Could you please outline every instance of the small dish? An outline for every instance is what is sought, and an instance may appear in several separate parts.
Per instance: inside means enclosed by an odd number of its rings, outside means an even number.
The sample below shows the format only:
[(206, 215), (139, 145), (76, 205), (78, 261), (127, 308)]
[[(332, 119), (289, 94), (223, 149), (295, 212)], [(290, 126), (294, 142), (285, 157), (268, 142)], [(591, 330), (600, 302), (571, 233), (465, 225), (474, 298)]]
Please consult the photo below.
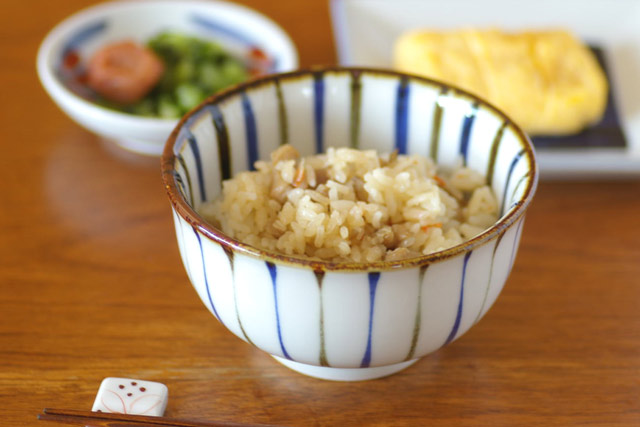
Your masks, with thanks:
[(274, 22), (262, 14), (243, 6), (221, 1), (173, 1), (152, 0), (148, 1), (118, 1), (99, 4), (80, 11), (62, 21), (43, 40), (37, 55), (37, 70), (42, 85), (59, 107), (81, 126), (134, 152), (151, 155), (159, 155), (166, 139), (179, 120), (144, 117), (123, 113), (99, 105), (80, 95), (82, 88), (72, 88), (73, 83), (62, 78), (62, 70), (69, 57), (86, 59), (98, 48), (107, 43), (128, 39), (144, 42), (162, 31), (170, 30), (216, 41), (229, 51), (241, 58), (246, 58), (258, 51), (262, 53), (269, 64), (265, 72), (281, 72), (297, 68), (297, 50), (287, 34)]

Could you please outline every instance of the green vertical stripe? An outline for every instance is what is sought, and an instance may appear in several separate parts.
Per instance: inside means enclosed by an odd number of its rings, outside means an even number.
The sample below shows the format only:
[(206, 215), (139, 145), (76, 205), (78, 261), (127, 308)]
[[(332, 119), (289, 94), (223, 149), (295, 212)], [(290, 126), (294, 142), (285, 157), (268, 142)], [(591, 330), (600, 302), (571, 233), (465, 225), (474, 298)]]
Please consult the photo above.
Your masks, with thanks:
[(217, 143), (219, 159), (219, 166), (221, 182), (231, 178), (232, 174), (231, 166), (232, 164), (228, 133), (224, 117), (219, 107), (215, 105), (211, 105), (210, 107), (213, 123), (217, 138)]
[(438, 155), (440, 139), (440, 131), (442, 119), (443, 110), (440, 104), (439, 105), (440, 98), (446, 94), (448, 89), (443, 87), (440, 92), (436, 100), (432, 120), (432, 126), (430, 138), (430, 157), (436, 164), (438, 160)]
[(518, 181), (515, 186), (510, 200), (513, 200), (515, 197), (517, 191), (521, 184), (530, 176), (530, 172), (528, 172), (522, 176)]
[(360, 120), (361, 114), (361, 73), (358, 71), (352, 71), (351, 76), (351, 95), (350, 99), (351, 103), (350, 116), (350, 144), (351, 148), (359, 149)]
[(189, 170), (187, 167), (183, 157), (180, 153), (177, 157), (177, 159), (184, 171), (184, 175), (186, 178), (188, 186), (189, 192), (189, 202), (193, 208), (195, 206), (194, 203), (193, 193), (191, 180), (190, 177)]
[(324, 325), (323, 309), (322, 288), (322, 284), (325, 273), (324, 271), (315, 271), (315, 273), (319, 289), (320, 311), (320, 332), (319, 330), (320, 337), (320, 348), (319, 361), (320, 365), (325, 367), (329, 366), (328, 360), (326, 354), (325, 342)]
[(492, 255), (492, 260), (491, 260), (489, 276), (482, 303), (479, 311), (475, 319), (473, 324), (478, 322), (484, 309), (488, 296), (493, 273), (493, 269), (495, 258), (496, 252), (500, 243), (502, 239), (506, 233), (504, 230), (498, 237), (495, 244)]
[(507, 124), (507, 122), (503, 122), (501, 126), (497, 132), (492, 143), (487, 170), (486, 178), (488, 186), (492, 186), (494, 171), (495, 167), (495, 163), (497, 156), (499, 146), (502, 140), (503, 134)]
[(418, 282), (418, 292), (417, 305), (412, 338), (411, 345), (405, 360), (406, 361), (413, 359), (418, 340), (419, 335), (421, 326), (422, 296), (423, 281), (428, 265), (420, 266)]
[(280, 135), (280, 145), (286, 144), (289, 142), (287, 113), (284, 98), (279, 79), (274, 79), (275, 87), (278, 104), (278, 115)]

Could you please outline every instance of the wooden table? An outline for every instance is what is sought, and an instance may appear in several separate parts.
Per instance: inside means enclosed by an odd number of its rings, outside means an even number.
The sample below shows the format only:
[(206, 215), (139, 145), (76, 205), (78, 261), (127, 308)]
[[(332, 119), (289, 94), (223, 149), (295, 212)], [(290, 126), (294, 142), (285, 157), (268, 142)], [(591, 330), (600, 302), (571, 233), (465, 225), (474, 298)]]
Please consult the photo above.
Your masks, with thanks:
[[(53, 3), (43, 0), (3, 3), (0, 30), (1, 133), (0, 191), (0, 425), (48, 425), (35, 417), (45, 407), (90, 409), (101, 379), (113, 375), (164, 382), (171, 392), (166, 414), (172, 417), (292, 425), (563, 425), (640, 425), (640, 180), (561, 182), (542, 182), (530, 211), (515, 268), (500, 298), (485, 318), (461, 339), (393, 377), (361, 383), (324, 382), (294, 373), (232, 335), (210, 316), (190, 285), (179, 258), (168, 201), (161, 183), (158, 159), (131, 155), (83, 130), (62, 113), (46, 95), (35, 75), (35, 52), (43, 36), (55, 23), (88, 3), (78, 0)], [(336, 63), (326, 1), (245, 1), (282, 24), (298, 45), (302, 66)]]

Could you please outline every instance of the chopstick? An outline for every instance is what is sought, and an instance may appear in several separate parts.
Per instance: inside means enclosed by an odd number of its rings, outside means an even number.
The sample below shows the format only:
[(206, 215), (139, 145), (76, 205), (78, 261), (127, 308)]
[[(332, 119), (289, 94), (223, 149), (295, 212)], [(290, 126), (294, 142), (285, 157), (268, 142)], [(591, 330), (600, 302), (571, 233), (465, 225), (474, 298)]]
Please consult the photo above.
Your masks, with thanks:
[(45, 408), (42, 413), (38, 415), (38, 419), (48, 421), (83, 427), (190, 427), (236, 427), (259, 426), (266, 427), (269, 425), (261, 424), (246, 424), (220, 421), (214, 422), (203, 422), (162, 417), (108, 413), (74, 410)]

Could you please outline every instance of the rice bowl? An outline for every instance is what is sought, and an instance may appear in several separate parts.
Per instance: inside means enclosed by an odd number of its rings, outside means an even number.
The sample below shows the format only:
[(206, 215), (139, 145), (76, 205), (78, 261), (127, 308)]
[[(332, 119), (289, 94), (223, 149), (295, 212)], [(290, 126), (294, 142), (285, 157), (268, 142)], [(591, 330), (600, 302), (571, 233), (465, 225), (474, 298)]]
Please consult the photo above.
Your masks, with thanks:
[[(379, 378), (405, 369), (420, 358), (458, 339), (485, 315), (499, 295), (513, 267), (527, 210), (534, 196), (539, 174), (531, 141), (505, 114), (480, 98), (440, 82), (391, 71), (357, 68), (329, 68), (270, 75), (211, 97), (181, 120), (166, 144), (162, 162), (163, 181), (171, 204), (178, 247), (188, 278), (208, 311), (234, 334), (294, 370), (318, 378), (349, 381)], [(452, 211), (436, 209), (429, 215), (411, 209), (439, 199), (422, 194), (441, 195), (441, 179), (446, 187), (454, 182), (455, 174), (465, 168), (477, 172), (495, 197), (498, 219), (487, 228), (469, 229), (462, 243), (424, 255), (429, 246), (412, 248), (411, 237), (395, 238), (378, 261), (366, 262), (367, 251), (376, 247), (363, 245), (353, 236), (375, 234), (388, 225), (423, 227), (417, 235), (458, 227), (449, 218), (470, 225), (481, 218), (469, 213), (474, 190), (468, 190), (469, 204)], [(269, 156), (289, 143), (300, 156), (269, 163)], [(218, 208), (231, 218), (205, 219), (218, 201), (224, 204), (226, 186), (232, 196), (227, 207)], [(361, 172), (363, 183), (351, 180), (349, 157), (356, 163), (370, 163), (370, 170)], [(395, 260), (385, 252), (404, 246), (408, 250), (420, 249), (420, 255)], [(425, 164), (412, 172), (385, 166), (402, 164), (405, 155), (408, 163)], [(261, 227), (279, 229), (273, 239), (263, 239)], [(245, 242), (254, 238), (232, 234), (233, 227), (257, 237), (253, 245)], [(362, 210), (362, 215), (342, 216), (348, 206)], [(326, 235), (332, 215), (341, 215), (330, 234)], [(326, 246), (334, 252), (321, 260), (318, 255)], [(371, 173), (369, 190), (363, 193), (366, 173)], [(337, 170), (329, 186), (328, 165)], [(405, 209), (392, 206), (396, 199), (405, 204)], [(290, 231), (291, 240), (276, 243)], [(284, 209), (295, 215), (277, 217)], [(276, 178), (286, 184), (272, 186)], [(444, 190), (454, 199), (455, 190)], [(265, 214), (265, 202), (273, 212)], [(413, 184), (421, 195), (411, 193)], [(254, 174), (267, 174), (256, 180)]]

